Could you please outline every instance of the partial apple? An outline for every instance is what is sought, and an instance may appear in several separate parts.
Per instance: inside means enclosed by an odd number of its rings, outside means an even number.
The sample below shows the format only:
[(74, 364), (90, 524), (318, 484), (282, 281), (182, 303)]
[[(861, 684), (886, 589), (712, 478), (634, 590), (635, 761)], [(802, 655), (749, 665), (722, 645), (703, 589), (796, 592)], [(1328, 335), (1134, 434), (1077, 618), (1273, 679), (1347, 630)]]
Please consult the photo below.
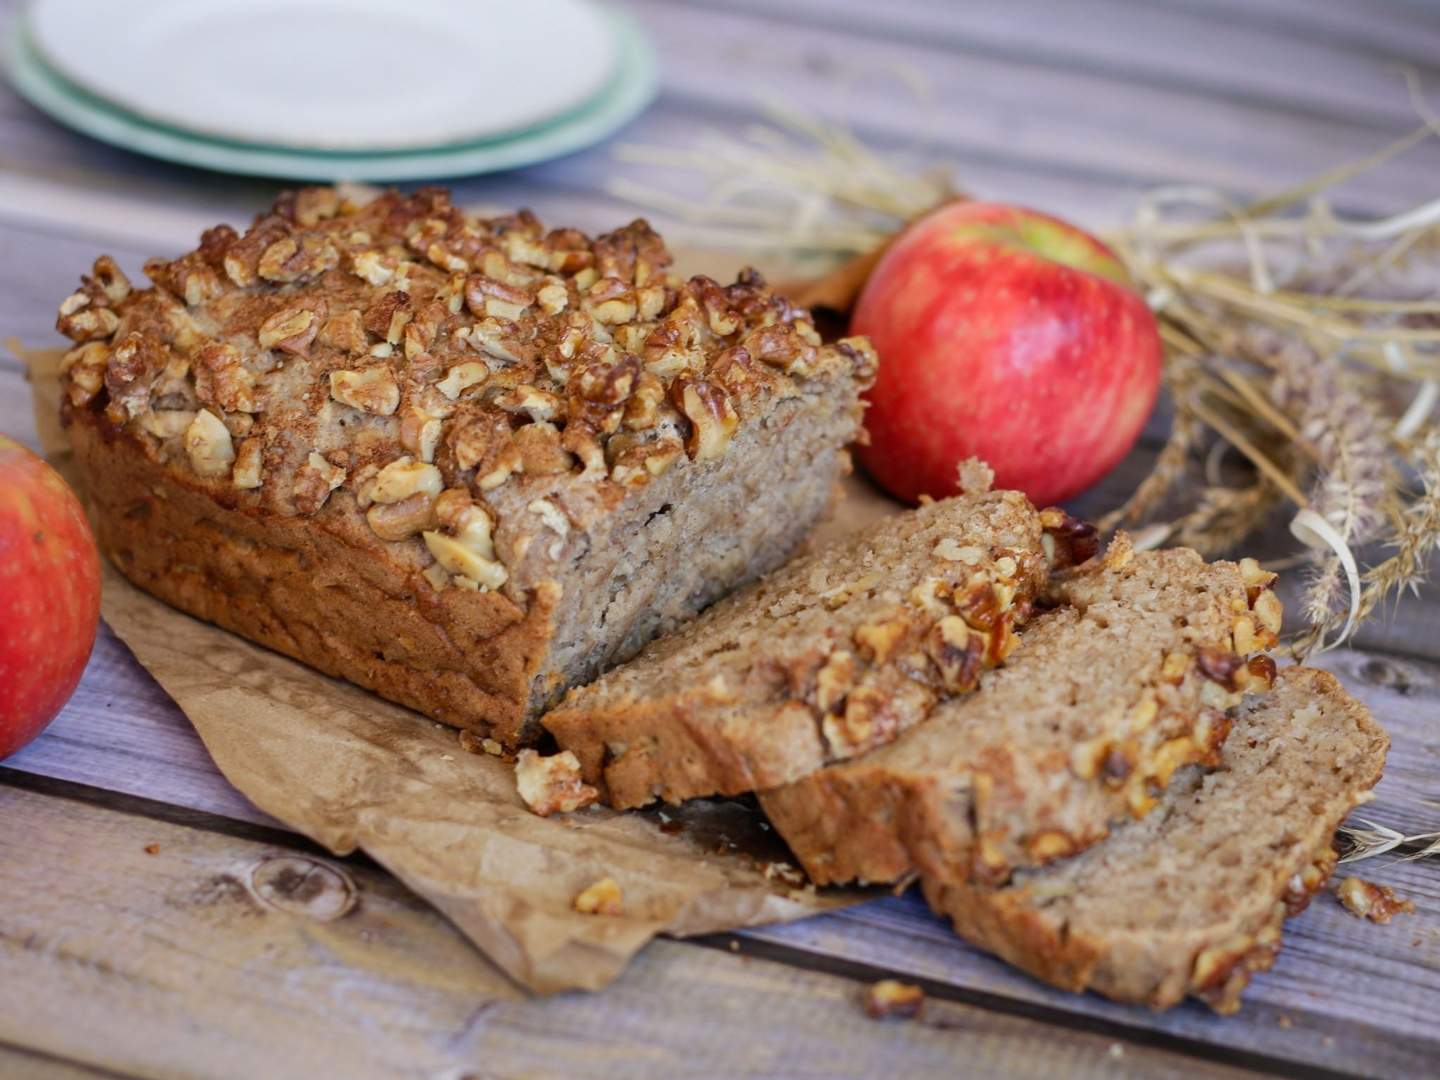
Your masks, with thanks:
[(95, 541), (78, 499), (57, 473), (35, 454), (0, 434), (0, 759), (8, 756), (35, 738), (51, 722), (74, 692), (92, 650), (99, 618), (100, 570)]
[(1116, 465), (1134, 444), (1157, 399), (1163, 352), (1155, 320), (1112, 249), (1065, 221), (1035, 211), (998, 204), (963, 202), (944, 207), (910, 225), (894, 242), (865, 283), (852, 317), (852, 332), (870, 337), (882, 361), (865, 422), (871, 442), (859, 452), (865, 469), (888, 491), (906, 501), (956, 492), (958, 462), (975, 455), (995, 469), (997, 487), (1020, 489), (1039, 505), (1062, 501), (1086, 489)]

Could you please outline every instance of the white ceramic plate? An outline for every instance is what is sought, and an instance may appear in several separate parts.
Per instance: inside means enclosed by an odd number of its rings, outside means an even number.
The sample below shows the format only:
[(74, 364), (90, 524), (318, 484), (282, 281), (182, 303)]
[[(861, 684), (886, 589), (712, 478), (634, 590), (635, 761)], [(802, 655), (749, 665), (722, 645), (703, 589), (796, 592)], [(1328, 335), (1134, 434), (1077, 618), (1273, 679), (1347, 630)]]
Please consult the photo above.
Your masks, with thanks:
[(29, 11), (29, 34), (43, 57), (56, 71), (88, 91), (146, 119), (212, 137), (305, 150), (383, 151), (426, 148), (509, 135), (547, 122), (586, 103), (603, 89), (616, 67), (618, 46), (603, 12), (585, 0), (139, 0), (35, 0)]
[(573, 152), (605, 139), (638, 115), (655, 97), (659, 71), (652, 47), (627, 16), (606, 12), (620, 55), (616, 76), (601, 94), (557, 121), (513, 137), (455, 145), (432, 150), (383, 152), (305, 151), (211, 139), (151, 122), (118, 108), (65, 80), (48, 66), (30, 41), (23, 18), (16, 21), (3, 45), (3, 66), (14, 88), (30, 102), (59, 121), (93, 137), (123, 148), (167, 160), (219, 171), (294, 180), (359, 180), (386, 181), (435, 179), (517, 168)]

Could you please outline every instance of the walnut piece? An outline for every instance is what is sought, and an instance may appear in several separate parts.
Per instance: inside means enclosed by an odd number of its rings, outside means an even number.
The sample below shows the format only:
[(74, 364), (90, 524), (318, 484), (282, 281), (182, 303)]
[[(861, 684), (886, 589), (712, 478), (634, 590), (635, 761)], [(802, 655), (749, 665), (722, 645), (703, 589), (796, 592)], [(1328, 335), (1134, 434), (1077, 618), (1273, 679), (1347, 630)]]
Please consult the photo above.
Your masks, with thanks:
[(724, 389), (706, 381), (678, 380), (672, 387), (672, 396), (676, 398), (675, 404), (690, 421), (692, 430), (685, 447), (695, 461), (713, 460), (722, 456), (731, 441), (739, 422), (735, 409)]
[(423, 493), (433, 500), (441, 494), (444, 484), (440, 470), (433, 465), (414, 461), (410, 456), (402, 456), (383, 467), (374, 477), (363, 484), (359, 495), (365, 503), (394, 504)]
[(592, 804), (600, 798), (597, 789), (584, 783), (582, 778), (579, 759), (569, 750), (545, 757), (529, 749), (519, 751), (516, 762), (516, 778), (518, 793), (533, 813), (543, 817), (556, 813), (569, 813)]
[(1390, 887), (1367, 881), (1355, 876), (1346, 876), (1336, 888), (1336, 896), (1347, 910), (1354, 915), (1381, 924), (1387, 924), (1395, 914), (1414, 913), (1414, 901), (1399, 899)]
[(390, 367), (380, 364), (356, 370), (340, 370), (329, 372), (330, 396), (339, 402), (375, 415), (388, 416), (396, 412), (400, 399), (400, 391)]
[(864, 1000), (865, 1013), (872, 1019), (912, 1019), (921, 1016), (925, 997), (923, 990), (918, 986), (886, 978), (876, 982), (867, 988)]
[(235, 458), (235, 454), (230, 433), (219, 417), (209, 410), (199, 410), (186, 430), (184, 436), (184, 445), (194, 471), (200, 476), (214, 478), (227, 475)]
[(443, 493), (436, 503), (435, 509), (439, 522), (451, 535), (435, 530), (424, 531), (421, 536), (431, 554), (445, 571), (452, 575), (450, 583), (458, 587), (474, 589), (498, 589), (508, 578), (508, 572), (496, 558), (492, 535), (493, 520), (487, 511), (473, 502), (463, 491), (453, 489)]
[(263, 440), (257, 437), (245, 439), (240, 443), (232, 472), (232, 483), (235, 488), (245, 490), (259, 488), (262, 482), (263, 466)]
[(298, 510), (305, 514), (313, 514), (321, 509), (332, 492), (344, 483), (347, 473), (345, 469), (332, 463), (319, 453), (312, 451), (308, 457), (306, 466), (297, 472), (292, 491), (293, 499)]
[(620, 886), (613, 878), (607, 877), (597, 881), (575, 896), (573, 903), (574, 910), (581, 913), (614, 916), (623, 915), (623, 898)]

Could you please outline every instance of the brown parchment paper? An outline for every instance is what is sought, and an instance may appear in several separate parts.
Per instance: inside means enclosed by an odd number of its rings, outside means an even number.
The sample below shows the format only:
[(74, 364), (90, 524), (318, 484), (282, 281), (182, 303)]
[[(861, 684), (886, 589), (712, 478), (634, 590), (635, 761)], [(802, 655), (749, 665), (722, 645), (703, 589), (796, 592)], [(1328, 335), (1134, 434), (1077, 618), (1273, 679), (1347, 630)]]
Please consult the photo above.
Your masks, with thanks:
[[(755, 809), (744, 803), (700, 800), (682, 807), (620, 814), (599, 807), (547, 819), (530, 814), (516, 794), (512, 765), (460, 749), (455, 731), (170, 608), (134, 587), (106, 563), (102, 618), (187, 715), (222, 773), (258, 807), (340, 856), (362, 849), (445, 915), (515, 981), (535, 992), (600, 988), (618, 975), (630, 958), (656, 934), (693, 935), (793, 919), (865, 898), (863, 893), (797, 888), (787, 882), (788, 854)], [(33, 388), (38, 433), (50, 460), (79, 488), (58, 416), (60, 351), (23, 351)], [(572, 909), (574, 895), (603, 877), (613, 877), (623, 890), (623, 916), (581, 915)], [(845, 532), (894, 505), (859, 483), (825, 533)]]

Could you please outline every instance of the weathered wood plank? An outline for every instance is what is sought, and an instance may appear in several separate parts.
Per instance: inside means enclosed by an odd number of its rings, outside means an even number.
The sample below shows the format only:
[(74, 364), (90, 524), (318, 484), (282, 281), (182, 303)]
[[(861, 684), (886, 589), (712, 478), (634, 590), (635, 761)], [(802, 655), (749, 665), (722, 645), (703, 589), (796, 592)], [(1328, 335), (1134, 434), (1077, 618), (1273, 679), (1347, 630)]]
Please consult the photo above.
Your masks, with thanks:
[(961, 1059), (975, 1075), (1104, 1075), (1119, 1060), (1138, 1074), (1227, 1076), (1236, 1071), (1092, 1032), (1069, 1030), (946, 1001), (931, 1001), (921, 1022), (887, 1025), (867, 1020), (859, 1008), (859, 986), (850, 980), (672, 942), (658, 942), (606, 993), (527, 1000), (442, 919), (383, 874), (366, 867), (314, 859), (261, 845), (0, 786), (6, 828), (0, 842), (0, 942), (0, 1041), (126, 1073), (160, 1077), (226, 1074), (275, 1077), (460, 1075), (574, 1077), (886, 1075), (899, 1066), (908, 1077), (949, 1077)]
[[(804, 26), (828, 25), (882, 39), (922, 44), (964, 56), (981, 52), (992, 57), (1070, 70), (1095, 72), (1142, 87), (1180, 88), (1206, 97), (1239, 100), (1313, 115), (1322, 113), (1385, 126), (1411, 127), (1417, 120), (1394, 63), (1397, 58), (1354, 43), (1353, 38), (1330, 36), (1321, 39), (1297, 33), (1298, 26), (1217, 18), (1214, 10), (1120, 0), (1090, 0), (1082, 5), (1037, 0), (939, 5), (920, 0), (892, 0), (884, 6), (828, 0), (731, 0), (728, 9), (777, 16)], [(1435, 73), (1434, 54), (1424, 55), (1411, 44), (1408, 51), (1417, 73), (1428, 82)], [(1296, 72), (1326, 71), (1324, 80), (1296, 79)], [(1411, 19), (1419, 37), (1425, 40), (1425, 19)], [(1430, 42), (1440, 48), (1440, 35), (1430, 35)], [(1268, 4), (1248, 4), (1263, 11)]]
[[(1429, 1002), (1440, 990), (1440, 880), (1434, 864), (1383, 857), (1340, 868), (1389, 885), (1416, 904), (1417, 912), (1382, 928), (1353, 918), (1328, 893), (1317, 898), (1309, 910), (1289, 923), (1280, 959), (1274, 971), (1256, 978), (1239, 1018), (1221, 1021), (1196, 1003), (1144, 1020), (1145, 1026), (1186, 1038), (1210, 1039), (1315, 1065), (1378, 1075), (1420, 1075), (1438, 1048), (1429, 1023)], [(1053, 991), (957, 940), (913, 891), (904, 897), (882, 900), (787, 926), (747, 931), (748, 936), (830, 957), (842, 957), (931, 977), (967, 990), (1124, 1021), (1135, 1012), (1089, 995), (1078, 997)], [(1376, 801), (1355, 815), (1410, 831), (1440, 830), (1440, 685), (1440, 667), (1341, 651), (1319, 658), (1391, 728), (1392, 749)], [(1409, 810), (1396, 813), (1402, 800)]]
[(1089, 995), (1074, 995), (1052, 990), (958, 940), (914, 892), (785, 926), (747, 930), (746, 937), (822, 957), (869, 964), (937, 981), (976, 996), (1057, 1009), (1296, 1062), (1302, 1066), (1377, 1076), (1430, 1076), (1438, 1049), (1429, 1005), (1440, 991), (1440, 886), (1433, 866), (1397, 862), (1379, 868), (1361, 863), (1361, 876), (1389, 884), (1416, 903), (1417, 912), (1383, 927), (1356, 920), (1328, 894), (1318, 896), (1308, 911), (1289, 923), (1277, 967), (1256, 977), (1237, 1016), (1219, 1018), (1197, 1003), (1186, 1003), (1164, 1014), (1150, 1014)]
[[(1042, 169), (1099, 169), (1152, 181), (1184, 180), (1252, 191), (1304, 178), (1342, 161), (1367, 155), (1394, 134), (1377, 125), (1218, 98), (1183, 89), (1138, 85), (1102, 72), (1073, 71), (980, 53), (958, 56), (942, 47), (903, 43), (820, 24), (800, 31), (755, 13), (669, 5), (657, 0), (630, 0), (660, 44), (669, 63), (664, 84), (670, 102), (744, 102), (743, 90), (766, 91), (793, 108), (843, 119), (861, 132), (913, 138), (937, 157), (999, 152)], [(1367, 206), (1416, 198), (1429, 190), (1427, 172), (1440, 157), (1440, 146), (1431, 146), (1348, 188), (1354, 199)], [(933, 107), (906, 88), (909, 77), (929, 85)], [(1403, 103), (1403, 84), (1397, 87), (1397, 101)]]
[(1276, 32), (1295, 39), (1338, 46), (1348, 51), (1367, 52), (1393, 63), (1428, 63), (1440, 52), (1440, 24), (1432, 4), (1419, 0), (1224, 0), (1151, 0), (1152, 4), (1174, 8), (1235, 26), (1238, 31)]
[(32, 1053), (21, 1049), (0, 1044), (0, 1075), (10, 1080), (94, 1080), (101, 1077), (116, 1077), (122, 1074), (101, 1071), (76, 1063), (49, 1056)]
[[(1362, 863), (1362, 873), (1396, 885), (1421, 906), (1420, 915), (1377, 929), (1340, 913), (1326, 897), (1291, 926), (1285, 958), (1275, 973), (1258, 980), (1243, 1020), (1221, 1023), (1196, 1006), (1157, 1019), (1098, 1001), (1055, 994), (961, 944), (914, 899), (873, 903), (793, 929), (781, 927), (753, 932), (755, 937), (831, 959), (857, 959), (893, 971), (913, 970), (964, 992), (981, 991), (1013, 1001), (1076, 1009), (1107, 1020), (1324, 1064), (1333, 1055), (1322, 1039), (1336, 1036), (1357, 1055), (1386, 1053), (1398, 1067), (1419, 1053), (1411, 1034), (1419, 1029), (1415, 991), (1440, 992), (1440, 887), (1431, 865)], [(10, 767), (263, 824), (275, 824), (253, 809), (216, 774), (180, 712), (155, 689), (153, 700), (136, 695), (122, 704), (94, 691), (110, 683), (102, 677), (82, 683), (81, 691), (49, 733), (6, 763)], [(1433, 730), (1440, 717), (1440, 666), (1341, 652), (1325, 660), (1391, 726), (1394, 742), (1387, 774), (1364, 817), (1411, 831), (1440, 826), (1440, 772)], [(1326, 1056), (1303, 1056), (1317, 1037)], [(136, 675), (120, 684), (127, 690), (148, 676)], [(108, 665), (112, 646), (102, 645), (100, 663)], [(1359, 1055), (1344, 1067), (1362, 1069)]]

